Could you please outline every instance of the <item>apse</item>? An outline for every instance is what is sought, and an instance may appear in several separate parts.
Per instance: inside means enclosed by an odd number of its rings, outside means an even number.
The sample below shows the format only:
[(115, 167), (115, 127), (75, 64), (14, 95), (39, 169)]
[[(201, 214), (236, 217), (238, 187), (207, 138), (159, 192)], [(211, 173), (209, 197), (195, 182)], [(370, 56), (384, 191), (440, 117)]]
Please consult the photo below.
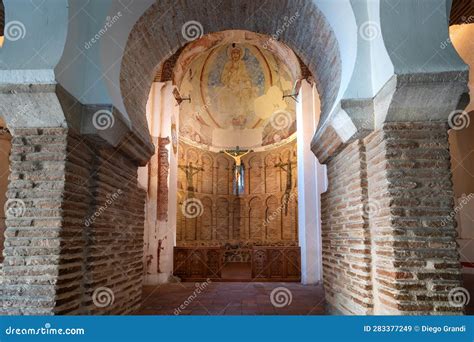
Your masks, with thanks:
[(173, 78), (184, 101), (180, 104), (180, 137), (185, 143), (213, 151), (238, 147), (242, 149), (259, 149), (277, 144), (284, 144), (293, 138), (296, 130), (296, 102), (292, 96), (297, 92), (296, 85), (301, 76), (300, 63), (293, 51), (283, 44), (263, 35), (245, 31), (225, 31), (205, 36), (189, 44), (180, 54), (176, 64)]
[[(174, 94), (179, 104), (178, 193), (177, 199), (176, 244), (174, 251), (174, 275), (184, 281), (210, 278), (216, 280), (250, 281), (255, 278), (267, 281), (301, 281), (301, 264), (298, 238), (297, 137), (297, 99), (302, 76), (300, 61), (291, 49), (267, 36), (245, 31), (225, 31), (207, 35), (190, 43), (178, 54), (171, 78), (176, 86)], [(280, 266), (269, 269), (272, 264)]]

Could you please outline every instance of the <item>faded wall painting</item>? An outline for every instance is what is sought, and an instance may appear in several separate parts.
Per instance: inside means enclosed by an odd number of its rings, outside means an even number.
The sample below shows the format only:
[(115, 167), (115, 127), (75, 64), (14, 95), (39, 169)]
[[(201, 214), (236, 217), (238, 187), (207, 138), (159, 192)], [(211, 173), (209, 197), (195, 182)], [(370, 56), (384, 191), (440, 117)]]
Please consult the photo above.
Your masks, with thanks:
[[(295, 132), (295, 100), (283, 96), (291, 93), (294, 83), (294, 78), (287, 66), (274, 55), (252, 40), (239, 39), (219, 41), (212, 44), (206, 41), (198, 43), (206, 48), (189, 63), (179, 85), (180, 93), (191, 98), (191, 102), (182, 102), (180, 114), (180, 137), (186, 141), (221, 148), (240, 146), (248, 148), (264, 146), (286, 139)], [(211, 36), (203, 39), (217, 39)]]

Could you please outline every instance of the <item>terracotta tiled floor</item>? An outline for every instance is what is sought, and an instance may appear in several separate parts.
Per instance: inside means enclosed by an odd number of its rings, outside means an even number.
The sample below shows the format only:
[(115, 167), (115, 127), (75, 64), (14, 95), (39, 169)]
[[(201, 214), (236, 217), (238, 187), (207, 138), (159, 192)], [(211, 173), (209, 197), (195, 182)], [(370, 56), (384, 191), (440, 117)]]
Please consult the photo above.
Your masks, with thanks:
[[(325, 304), (322, 286), (305, 286), (298, 283), (262, 283), (252, 282), (248, 283), (232, 282), (223, 283), (213, 282), (206, 287), (194, 299), (187, 300), (196, 289), (196, 284), (192, 282), (169, 284), (157, 286), (148, 286), (144, 287), (143, 303), (142, 308), (138, 314), (143, 315), (174, 315), (176, 310), (188, 300), (188, 305), (181, 309), (179, 315), (291, 315), (325, 315)], [(283, 286), (290, 291), (292, 299), (290, 304), (280, 308), (273, 305), (270, 298), (273, 289)]]

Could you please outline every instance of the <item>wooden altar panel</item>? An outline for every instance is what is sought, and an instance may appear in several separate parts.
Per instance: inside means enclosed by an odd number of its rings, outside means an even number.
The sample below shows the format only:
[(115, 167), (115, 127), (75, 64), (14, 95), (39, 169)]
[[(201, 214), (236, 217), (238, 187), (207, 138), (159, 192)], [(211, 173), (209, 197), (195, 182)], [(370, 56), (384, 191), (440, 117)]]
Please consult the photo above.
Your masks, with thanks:
[(301, 281), (301, 266), (300, 247), (258, 247), (254, 246), (252, 256), (252, 278), (257, 279), (260, 281)]
[(183, 277), (187, 276), (188, 272), (187, 261), (188, 255), (188, 251), (184, 249), (176, 249), (175, 247), (174, 252), (174, 275), (178, 276), (179, 277)]
[(211, 249), (206, 251), (207, 254), (206, 263), (207, 268), (206, 273), (209, 278), (220, 278), (221, 274), (222, 264), (222, 250), (220, 249)]
[[(260, 281), (264, 282), (273, 281), (299, 282), (301, 277), (300, 247), (256, 247), (254, 246), (251, 251), (251, 257), (252, 277), (246, 281)], [(184, 281), (204, 281), (209, 278), (214, 281), (229, 281), (222, 278), (222, 269), (224, 265), (224, 253), (225, 251), (223, 247), (174, 247), (174, 275), (179, 277)]]
[(223, 249), (220, 247), (174, 247), (174, 275), (179, 277), (184, 281), (203, 281), (209, 278), (213, 280), (217, 280), (221, 278), (221, 274), (223, 255)]
[(199, 277), (206, 273), (206, 268), (207, 270), (206, 263), (206, 251), (204, 250), (191, 250), (189, 253), (189, 267), (188, 274), (189, 274), (191, 278)]

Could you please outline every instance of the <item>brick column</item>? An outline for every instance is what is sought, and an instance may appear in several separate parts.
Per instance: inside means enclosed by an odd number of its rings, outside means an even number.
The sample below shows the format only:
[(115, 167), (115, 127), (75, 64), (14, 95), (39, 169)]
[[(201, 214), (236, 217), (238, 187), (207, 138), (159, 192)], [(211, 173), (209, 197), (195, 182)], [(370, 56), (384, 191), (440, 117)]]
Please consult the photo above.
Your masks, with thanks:
[(368, 220), (364, 210), (367, 202), (367, 178), (365, 156), (365, 147), (361, 141), (355, 141), (327, 163), (328, 191), (321, 196), (323, 275), (324, 286), (328, 303), (331, 311), (335, 310), (340, 313), (365, 315), (372, 313), (372, 293), (370, 235)]
[(61, 206), (65, 183), (64, 175), (67, 143), (67, 129), (59, 128), (38, 129), (34, 128), (12, 129), (11, 169), (7, 197), (9, 211), (6, 222), (3, 284), (1, 293), (2, 303), (0, 314), (29, 315), (51, 315), (55, 312), (57, 288), (68, 281), (67, 270), (74, 267), (75, 260), (60, 257), (61, 241), (61, 229), (63, 218)]
[(434, 313), (447, 314), (463, 310), (449, 305), (448, 298), (449, 291), (459, 286), (461, 277), (459, 258), (455, 237), (455, 223), (447, 219), (454, 210), (447, 128), (445, 123), (393, 123), (385, 124), (382, 129), (369, 135), (364, 141), (367, 150), (370, 229), (372, 237), (373, 275), (375, 314), (429, 314)]
[(456, 240), (455, 223), (449, 219), (454, 210), (447, 128), (446, 123), (387, 123), (379, 130), (370, 134), (366, 138), (352, 142), (327, 161), (329, 186), (328, 191), (322, 195), (322, 219), (324, 282), (327, 300), (331, 308), (345, 314), (446, 314), (461, 313), (463, 309), (449, 304), (449, 292), (462, 284)]

